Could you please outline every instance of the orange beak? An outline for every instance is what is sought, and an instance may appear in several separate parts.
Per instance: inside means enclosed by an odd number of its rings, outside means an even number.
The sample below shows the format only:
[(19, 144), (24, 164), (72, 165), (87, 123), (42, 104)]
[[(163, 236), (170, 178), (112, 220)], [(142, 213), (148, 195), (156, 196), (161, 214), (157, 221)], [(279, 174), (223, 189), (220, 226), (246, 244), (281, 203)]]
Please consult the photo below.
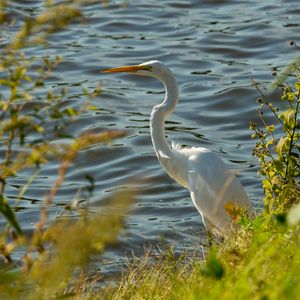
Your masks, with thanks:
[(103, 73), (116, 73), (123, 72), (130, 73), (134, 73), (140, 70), (149, 70), (149, 66), (139, 65), (135, 65), (131, 66), (124, 66), (113, 68), (105, 69), (100, 72)]

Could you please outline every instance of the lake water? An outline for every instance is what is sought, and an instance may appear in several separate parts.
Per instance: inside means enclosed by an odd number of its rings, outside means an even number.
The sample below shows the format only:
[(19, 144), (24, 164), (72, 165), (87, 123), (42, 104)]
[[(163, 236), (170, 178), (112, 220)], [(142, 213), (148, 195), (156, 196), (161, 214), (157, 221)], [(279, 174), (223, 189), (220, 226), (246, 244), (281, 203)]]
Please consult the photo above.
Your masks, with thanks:
[[(149, 115), (153, 106), (163, 100), (163, 89), (161, 84), (153, 79), (130, 76), (123, 74), (100, 74), (99, 69), (138, 63), (154, 59), (161, 60), (173, 70), (180, 87), (180, 102), (165, 126), (168, 139), (186, 145), (208, 147), (223, 158), (230, 168), (242, 169), (240, 177), (254, 206), (258, 209), (262, 207), (262, 192), (257, 174), (257, 163), (250, 153), (255, 143), (250, 137), (249, 122), (257, 119), (256, 113), (258, 93), (251, 85), (252, 77), (267, 87), (273, 80), (272, 69), (279, 71), (299, 55), (299, 50), (289, 45), (290, 40), (299, 40), (299, 0), (233, 1), (226, 0), (186, 1), (171, 0), (161, 1), (141, 1), (110, 1), (110, 5), (94, 4), (84, 8), (85, 20), (72, 25), (66, 30), (52, 36), (47, 46), (30, 48), (27, 53), (39, 57), (50, 55), (62, 55), (64, 60), (52, 74), (48, 87), (67, 86), (71, 97), (65, 102), (66, 106), (82, 99), (80, 84), (92, 89), (101, 83), (102, 93), (91, 102), (97, 109), (82, 113), (78, 121), (69, 125), (68, 132), (76, 136), (88, 130), (99, 132), (106, 129), (127, 129), (130, 135), (115, 141), (109, 146), (98, 145), (82, 151), (67, 177), (50, 210), (51, 220), (62, 214), (64, 205), (69, 204), (70, 198), (79, 188), (87, 185), (86, 173), (94, 178), (95, 188), (90, 204), (91, 211), (100, 213), (103, 200), (127, 186), (129, 182), (134, 182), (139, 192), (127, 218), (124, 231), (120, 235), (119, 244), (108, 249), (103, 257), (94, 257), (90, 265), (91, 270), (112, 274), (118, 271), (132, 252), (141, 255), (146, 245), (153, 244), (155, 249), (165, 243), (174, 244), (177, 251), (188, 248), (203, 250), (201, 246), (206, 244), (206, 233), (199, 216), (190, 199), (188, 191), (177, 184), (165, 174), (155, 156), (149, 133)], [(39, 211), (43, 204), (45, 192), (56, 177), (58, 164), (54, 163), (46, 166), (22, 199), (17, 217), (24, 229), (30, 233), (39, 217)], [(40, 10), (39, 1), (12, 1), (11, 15), (17, 21), (0, 32), (0, 41), (4, 46), (23, 17), (32, 15)], [(30, 174), (25, 172), (8, 183), (7, 194), (10, 200), (14, 200), (20, 187), (26, 183)], [(273, 93), (275, 104), (279, 96)]]

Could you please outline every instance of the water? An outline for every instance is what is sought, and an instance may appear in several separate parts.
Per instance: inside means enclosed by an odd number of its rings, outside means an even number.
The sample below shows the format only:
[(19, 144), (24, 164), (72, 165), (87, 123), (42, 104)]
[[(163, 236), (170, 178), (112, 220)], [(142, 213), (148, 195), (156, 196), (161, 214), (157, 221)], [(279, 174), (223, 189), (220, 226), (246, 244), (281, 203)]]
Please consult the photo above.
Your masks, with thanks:
[[(47, 46), (29, 48), (28, 53), (39, 57), (49, 55), (63, 55), (64, 61), (52, 74), (48, 86), (55, 88), (66, 84), (72, 97), (65, 102), (66, 107), (82, 99), (79, 84), (93, 89), (101, 82), (102, 92), (92, 103), (98, 109), (82, 113), (78, 121), (69, 125), (68, 132), (76, 136), (88, 130), (99, 132), (105, 129), (127, 129), (130, 133), (126, 138), (117, 140), (110, 146), (98, 145), (82, 151), (68, 175), (50, 210), (50, 218), (54, 219), (62, 213), (64, 205), (70, 204), (70, 196), (80, 188), (87, 186), (86, 174), (92, 175), (95, 182), (95, 190), (90, 201), (91, 211), (100, 212), (103, 199), (124, 188), (133, 181), (140, 190), (126, 220), (126, 228), (120, 236), (118, 245), (107, 250), (103, 258), (94, 257), (90, 265), (91, 270), (112, 274), (118, 271), (132, 252), (142, 254), (146, 245), (152, 244), (158, 247), (163, 242), (174, 244), (178, 252), (188, 246), (202, 251), (201, 245), (205, 244), (206, 233), (199, 216), (190, 199), (188, 191), (182, 188), (165, 174), (155, 156), (149, 134), (149, 115), (153, 106), (163, 99), (163, 89), (160, 83), (152, 79), (119, 74), (101, 75), (99, 70), (109, 67), (139, 63), (154, 59), (161, 60), (170, 67), (176, 76), (180, 87), (180, 102), (166, 125), (166, 132), (169, 139), (185, 145), (208, 147), (221, 156), (231, 168), (242, 169), (240, 178), (256, 208), (261, 207), (262, 192), (257, 171), (257, 162), (250, 154), (255, 142), (250, 137), (249, 122), (257, 119), (256, 113), (258, 93), (251, 85), (252, 78), (267, 86), (273, 81), (272, 70), (281, 70), (299, 54), (298, 48), (289, 46), (289, 40), (297, 40), (299, 36), (299, 14), (298, 1), (287, 0), (217, 1), (140, 1), (111, 1), (108, 7), (98, 4), (85, 7), (85, 20), (72, 25), (66, 30), (51, 37)], [(43, 205), (44, 193), (57, 175), (57, 163), (52, 163), (46, 167), (23, 197), (17, 216), (24, 230), (30, 233), (39, 217), (39, 210)], [(32, 15), (39, 11), (40, 3), (36, 1), (15, 1), (9, 15), (17, 21), (0, 32), (0, 42), (5, 45), (23, 17)], [(29, 172), (25, 172), (20, 176), (12, 180), (7, 188), (7, 196), (14, 200), (20, 187), (28, 180)], [(274, 93), (274, 102), (278, 99)]]

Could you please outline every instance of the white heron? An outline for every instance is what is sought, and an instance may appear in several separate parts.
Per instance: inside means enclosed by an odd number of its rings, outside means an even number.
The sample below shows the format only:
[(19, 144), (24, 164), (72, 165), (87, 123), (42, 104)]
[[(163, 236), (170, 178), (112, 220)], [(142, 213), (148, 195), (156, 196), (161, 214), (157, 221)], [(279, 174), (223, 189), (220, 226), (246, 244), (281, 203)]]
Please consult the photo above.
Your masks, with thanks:
[(181, 185), (190, 191), (191, 199), (202, 217), (203, 222), (209, 232), (215, 231), (218, 234), (223, 235), (227, 233), (233, 223), (233, 218), (232, 208), (244, 209), (250, 216), (252, 212), (251, 204), (243, 187), (232, 170), (228, 169), (220, 158), (209, 149), (201, 147), (182, 147), (173, 143), (170, 146), (166, 139), (164, 128), (166, 117), (171, 114), (174, 110), (178, 101), (179, 95), (177, 82), (169, 68), (159, 61), (150, 61), (138, 65), (118, 67), (103, 70), (102, 73), (112, 73), (123, 72), (152, 77), (161, 81), (165, 88), (165, 97), (163, 102), (153, 107), (150, 118), (150, 129), (153, 146), (158, 159), (160, 163), (167, 173)]

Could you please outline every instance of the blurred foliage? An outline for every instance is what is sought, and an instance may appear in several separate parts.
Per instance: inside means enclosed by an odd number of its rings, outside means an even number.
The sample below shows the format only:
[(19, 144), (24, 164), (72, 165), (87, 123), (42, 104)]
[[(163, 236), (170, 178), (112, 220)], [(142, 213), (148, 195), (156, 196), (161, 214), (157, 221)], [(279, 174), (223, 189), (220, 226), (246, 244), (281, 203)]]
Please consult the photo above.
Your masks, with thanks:
[[(299, 68), (300, 62), (300, 57), (297, 57), (278, 74), (277, 73), (275, 69), (274, 72), (275, 77), (276, 75), (276, 79), (275, 81), (272, 85), (271, 87), (272, 89), (277, 88), (283, 85), (289, 77), (294, 76), (294, 70), (298, 68)], [(300, 48), (299, 47), (295, 40), (290, 40), (289, 43), (291, 47), (293, 47), (294, 50), (299, 51)]]
[[(33, 168), (38, 172), (42, 165), (48, 163), (49, 159), (60, 159), (61, 163), (58, 175), (59, 179), (51, 190), (52, 195), (46, 199), (46, 206), (51, 204), (51, 199), (56, 194), (56, 190), (63, 180), (62, 174), (73, 161), (78, 151), (92, 144), (99, 143), (105, 143), (114, 138), (124, 136), (124, 131), (109, 132), (98, 134), (90, 133), (84, 134), (67, 145), (54, 144), (53, 141), (63, 138), (74, 139), (64, 133), (66, 127), (73, 121), (77, 119), (81, 112), (87, 108), (90, 100), (100, 93), (99, 87), (92, 91), (83, 88), (83, 94), (87, 98), (84, 103), (77, 103), (72, 106), (65, 107), (64, 103), (68, 97), (66, 87), (58, 91), (49, 89), (45, 92), (47, 79), (51, 74), (52, 70), (61, 62), (62, 58), (58, 56), (51, 58), (47, 56), (41, 57), (27, 57), (22, 50), (27, 47), (37, 43), (45, 42), (48, 35), (64, 28), (72, 22), (77, 22), (82, 15), (81, 6), (85, 1), (45, 1), (43, 9), (29, 17), (25, 17), (20, 24), (20, 28), (11, 40), (1, 52), (0, 68), (1, 72), (0, 81), (1, 90), (0, 97), (0, 140), (5, 149), (5, 155), (0, 161), (0, 212), (19, 235), (21, 230), (11, 206), (6, 198), (5, 191), (7, 180), (17, 175), (22, 169)], [(9, 1), (1, 1), (0, 10), (1, 8), (0, 21), (4, 27), (8, 21), (12, 22), (9, 12), (10, 5)], [(28, 184), (32, 181), (30, 177)]]
[(106, 246), (117, 243), (117, 238), (120, 231), (123, 227), (123, 220), (126, 213), (132, 202), (133, 196), (133, 192), (123, 192), (122, 195), (116, 195), (109, 200), (103, 208), (106, 212), (106, 214), (90, 216), (84, 214), (76, 219), (66, 217), (59, 219), (43, 232), (36, 232), (31, 240), (14, 241), (15, 245), (10, 245), (11, 250), (17, 247), (26, 245), (33, 250), (39, 245), (45, 245), (47, 250), (40, 248), (40, 254), (34, 259), (34, 252), (27, 252), (23, 259), (22, 269), (0, 269), (0, 280), (7, 283), (0, 285), (0, 296), (3, 300), (6, 296), (10, 299), (55, 299), (62, 296), (67, 293), (67, 289), (74, 285), (77, 275), (85, 271), (85, 267), (93, 253), (101, 254)]
[[(101, 215), (89, 216), (85, 210), (76, 205), (76, 195), (70, 195), (70, 203), (64, 215), (49, 225), (48, 210), (64, 181), (68, 170), (73, 163), (78, 153), (84, 149), (99, 143), (107, 143), (116, 138), (124, 137), (126, 133), (122, 130), (106, 131), (98, 133), (92, 132), (85, 132), (76, 137), (66, 133), (66, 128), (80, 117), (81, 113), (90, 107), (90, 101), (101, 92), (98, 86), (92, 91), (82, 88), (82, 100), (66, 106), (66, 102), (70, 97), (66, 88), (49, 89), (47, 81), (52, 72), (63, 59), (58, 56), (28, 57), (25, 53), (29, 47), (47, 43), (47, 39), (50, 35), (84, 19), (82, 6), (100, 1), (49, 1), (41, 2), (39, 10), (21, 20), (11, 20), (10, 2), (0, 0), (0, 24), (4, 27), (15, 22), (19, 27), (12, 38), (0, 51), (0, 143), (4, 156), (0, 158), (0, 213), (7, 221), (7, 228), (0, 228), (0, 253), (5, 264), (0, 267), (0, 299), (52, 299), (63, 296), (67, 290), (72, 289), (77, 275), (85, 273), (85, 267), (91, 255), (95, 253), (102, 253), (106, 246), (117, 242), (118, 235), (123, 226), (123, 220), (133, 198), (132, 192), (123, 191), (121, 195), (115, 195), (102, 207), (106, 212)], [(35, 225), (35, 229), (31, 236), (23, 234), (22, 229), (18, 222), (15, 211), (23, 196), (44, 166), (51, 161), (58, 163), (57, 178), (45, 193), (45, 199), (40, 215), (40, 219)], [(32, 171), (28, 181), (20, 190), (15, 204), (7, 197), (6, 190), (12, 178), (17, 177), (24, 169)], [(22, 262), (14, 262), (14, 253), (20, 251), (24, 253)], [(93, 177), (88, 176), (90, 196), (94, 187)], [(73, 215), (75, 209), (77, 218)]]

